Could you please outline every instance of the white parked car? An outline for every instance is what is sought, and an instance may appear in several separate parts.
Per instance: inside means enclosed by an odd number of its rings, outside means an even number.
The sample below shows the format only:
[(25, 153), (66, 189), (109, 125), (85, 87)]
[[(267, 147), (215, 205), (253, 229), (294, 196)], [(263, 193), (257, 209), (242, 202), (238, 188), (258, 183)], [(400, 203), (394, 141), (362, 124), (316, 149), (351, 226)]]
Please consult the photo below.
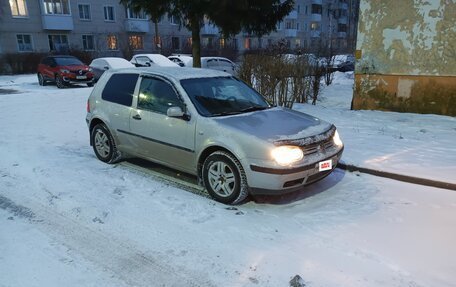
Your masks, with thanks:
[(170, 60), (166, 57), (160, 54), (138, 54), (133, 56), (130, 62), (137, 67), (148, 67), (152, 66), (171, 67), (179, 67), (179, 65)]
[[(234, 75), (235, 73), (235, 69), (236, 65), (230, 60), (226, 58), (222, 57), (201, 57), (201, 67), (204, 68), (222, 71)], [(167, 58), (182, 67), (193, 67), (193, 58), (189, 56), (183, 55), (172, 55)]]
[(89, 66), (91, 67), (94, 74), (95, 81), (97, 81), (106, 70), (125, 68), (129, 68), (134, 67), (134, 65), (128, 61), (122, 58), (118, 57), (104, 57), (100, 58), (97, 58), (92, 61)]

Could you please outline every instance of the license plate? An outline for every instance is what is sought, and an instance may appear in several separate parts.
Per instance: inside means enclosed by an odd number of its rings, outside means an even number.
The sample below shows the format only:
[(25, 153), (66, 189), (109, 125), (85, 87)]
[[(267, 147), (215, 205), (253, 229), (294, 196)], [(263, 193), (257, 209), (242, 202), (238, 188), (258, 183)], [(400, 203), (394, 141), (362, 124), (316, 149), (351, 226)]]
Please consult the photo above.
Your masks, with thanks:
[(85, 79), (88, 77), (86, 76), (76, 76), (76, 79)]
[(329, 160), (319, 162), (319, 169), (320, 173), (322, 171), (331, 170), (332, 168), (332, 161), (331, 159)]

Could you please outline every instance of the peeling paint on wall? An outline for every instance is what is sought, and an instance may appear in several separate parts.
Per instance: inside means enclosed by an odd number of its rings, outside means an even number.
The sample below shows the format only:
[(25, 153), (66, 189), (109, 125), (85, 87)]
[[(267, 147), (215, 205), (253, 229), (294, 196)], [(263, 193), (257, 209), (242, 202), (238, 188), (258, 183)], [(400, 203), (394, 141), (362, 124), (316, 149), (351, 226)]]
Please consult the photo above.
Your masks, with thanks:
[(362, 50), (363, 56), (357, 64), (357, 72), (366, 73), (366, 71), (359, 70), (358, 67), (365, 68), (369, 66), (369, 73), (386, 74), (443, 75), (456, 75), (456, 0), (396, 0), (376, 1), (362, 0), (360, 7), (360, 16), (358, 33), (357, 50)]
[(456, 116), (456, 0), (386, 0), (382, 1), (372, 0), (361, 0), (357, 44), (357, 55), (355, 67), (355, 77), (356, 81), (353, 108), (358, 109), (376, 109), (405, 112), (434, 113)]

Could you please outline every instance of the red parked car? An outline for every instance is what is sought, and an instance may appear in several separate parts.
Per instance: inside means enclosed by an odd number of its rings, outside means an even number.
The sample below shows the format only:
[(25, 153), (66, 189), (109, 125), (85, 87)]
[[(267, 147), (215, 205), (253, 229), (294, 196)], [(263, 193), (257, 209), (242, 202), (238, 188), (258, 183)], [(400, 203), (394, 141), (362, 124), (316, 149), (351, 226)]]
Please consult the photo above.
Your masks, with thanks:
[(37, 76), (39, 84), (43, 87), (48, 82), (55, 82), (58, 88), (63, 88), (70, 84), (86, 84), (91, 88), (94, 84), (94, 75), (90, 67), (81, 62), (80, 60), (75, 57), (66, 55), (55, 55), (43, 58), (38, 66)]

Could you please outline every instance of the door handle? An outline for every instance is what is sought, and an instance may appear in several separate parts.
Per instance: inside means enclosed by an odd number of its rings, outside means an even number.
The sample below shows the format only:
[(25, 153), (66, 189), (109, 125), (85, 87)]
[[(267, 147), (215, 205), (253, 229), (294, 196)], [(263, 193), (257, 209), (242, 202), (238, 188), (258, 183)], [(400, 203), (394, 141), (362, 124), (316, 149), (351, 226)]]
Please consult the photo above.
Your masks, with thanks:
[(141, 120), (141, 116), (138, 114), (137, 114), (132, 117), (132, 118), (136, 120)]

